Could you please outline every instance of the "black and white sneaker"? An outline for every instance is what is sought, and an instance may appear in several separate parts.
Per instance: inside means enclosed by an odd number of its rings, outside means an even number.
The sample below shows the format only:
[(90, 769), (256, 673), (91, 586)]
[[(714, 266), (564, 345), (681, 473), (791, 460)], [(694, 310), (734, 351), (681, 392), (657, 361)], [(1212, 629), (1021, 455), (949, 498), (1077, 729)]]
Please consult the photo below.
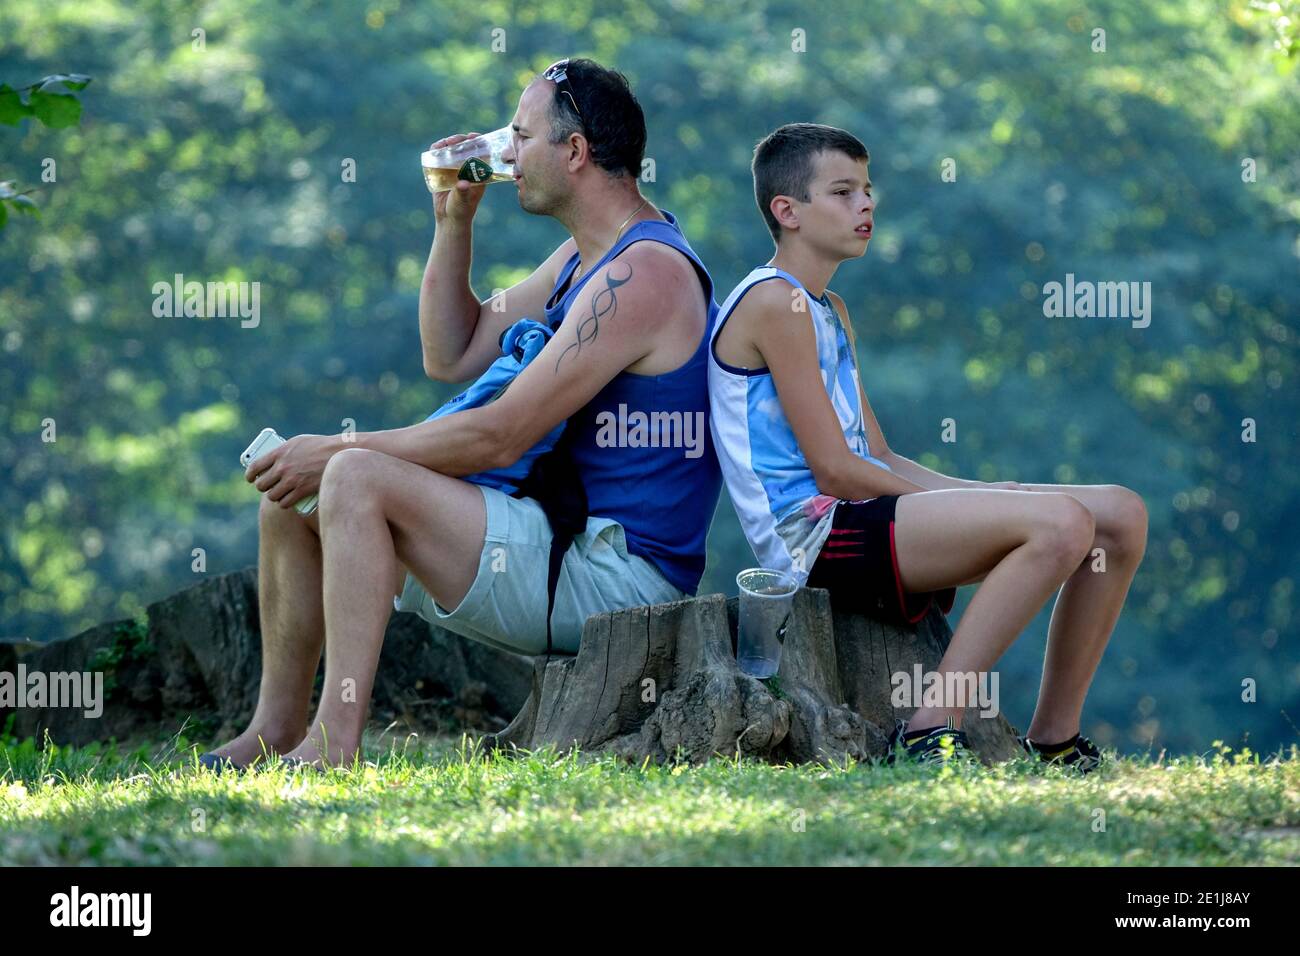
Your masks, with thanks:
[(1032, 741), (1026, 736), (1018, 736), (1019, 743), (1029, 756), (1037, 756), (1043, 762), (1060, 764), (1085, 774), (1097, 769), (1105, 762), (1104, 756), (1091, 740), (1082, 734), (1077, 733), (1074, 737), (1062, 743), (1047, 745)]
[(949, 717), (944, 725), (910, 732), (906, 728), (906, 721), (897, 718), (895, 728), (888, 741), (887, 765), (894, 765), (898, 758), (919, 763), (945, 763), (951, 759), (977, 759), (964, 732), (955, 726), (953, 719)]

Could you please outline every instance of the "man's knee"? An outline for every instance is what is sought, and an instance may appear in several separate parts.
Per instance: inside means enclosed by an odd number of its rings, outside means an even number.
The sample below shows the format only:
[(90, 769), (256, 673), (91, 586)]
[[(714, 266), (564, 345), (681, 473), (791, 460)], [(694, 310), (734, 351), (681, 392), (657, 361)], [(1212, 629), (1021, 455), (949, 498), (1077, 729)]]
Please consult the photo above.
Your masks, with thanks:
[(334, 454), (327, 463), (322, 475), (319, 493), (319, 510), (326, 516), (347, 508), (378, 504), (380, 467), (385, 456), (380, 452), (359, 448), (348, 448)]
[(288, 522), (297, 516), (295, 509), (284, 507), (278, 502), (272, 500), (267, 494), (261, 494), (259, 509), (259, 529), (263, 532), (281, 527), (286, 527)]

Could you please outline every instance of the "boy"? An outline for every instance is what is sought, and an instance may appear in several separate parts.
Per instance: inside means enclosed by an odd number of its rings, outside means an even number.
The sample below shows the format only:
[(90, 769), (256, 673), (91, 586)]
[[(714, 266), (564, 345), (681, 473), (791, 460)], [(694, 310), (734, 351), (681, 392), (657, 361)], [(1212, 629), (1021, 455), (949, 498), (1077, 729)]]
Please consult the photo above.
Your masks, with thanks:
[[(932, 604), (951, 611), (956, 587), (983, 582), (960, 621), (938, 672), (987, 672), (1057, 588), (1037, 709), (1021, 743), (1026, 752), (1088, 772), (1102, 761), (1098, 749), (1078, 731), (1084, 698), (1146, 546), (1146, 510), (1139, 495), (1119, 486), (1022, 485), (961, 480), (931, 471), (889, 449), (859, 380), (853, 331), (844, 302), (826, 287), (841, 261), (862, 257), (872, 236), (875, 208), (865, 146), (851, 134), (833, 127), (801, 123), (782, 126), (756, 145), (753, 166), (756, 200), (776, 244), (776, 254), (742, 281), (721, 306), (712, 334), (709, 369), (711, 427), (728, 488), (747, 538), (762, 565), (791, 573), (800, 584), (829, 589), (833, 602), (899, 623), (920, 621)], [(898, 720), (889, 744), (922, 761), (941, 758), (946, 748), (969, 754), (960, 706), (918, 707), (909, 722)], [(1105, 549), (1105, 573), (1091, 571), (1093, 548)]]

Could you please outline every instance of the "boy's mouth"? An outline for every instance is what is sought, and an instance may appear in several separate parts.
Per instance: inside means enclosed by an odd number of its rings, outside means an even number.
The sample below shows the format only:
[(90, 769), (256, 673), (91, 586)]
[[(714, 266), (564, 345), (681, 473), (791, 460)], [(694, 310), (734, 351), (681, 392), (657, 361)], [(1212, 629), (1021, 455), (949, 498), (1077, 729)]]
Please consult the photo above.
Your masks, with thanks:
[(870, 238), (873, 228), (873, 222), (867, 222), (855, 228), (855, 233), (861, 237)]

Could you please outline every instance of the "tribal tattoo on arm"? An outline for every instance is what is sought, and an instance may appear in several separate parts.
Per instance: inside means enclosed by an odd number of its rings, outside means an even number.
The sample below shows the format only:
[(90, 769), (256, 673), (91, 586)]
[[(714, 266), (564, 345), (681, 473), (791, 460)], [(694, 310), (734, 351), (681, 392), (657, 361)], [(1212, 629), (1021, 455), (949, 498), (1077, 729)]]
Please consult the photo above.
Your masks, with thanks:
[[(618, 304), (616, 290), (631, 280), (633, 271), (630, 265), (625, 263), (614, 263), (605, 273), (606, 288), (599, 291), (592, 297), (590, 314), (582, 319), (576, 328), (576, 340), (567, 347), (558, 357), (556, 363), (556, 375), (562, 359), (572, 351), (580, 352), (582, 346), (595, 340), (599, 331), (599, 327), (601, 319), (612, 319), (616, 313)], [(626, 274), (621, 278), (614, 276), (614, 268), (618, 265), (626, 266)]]

